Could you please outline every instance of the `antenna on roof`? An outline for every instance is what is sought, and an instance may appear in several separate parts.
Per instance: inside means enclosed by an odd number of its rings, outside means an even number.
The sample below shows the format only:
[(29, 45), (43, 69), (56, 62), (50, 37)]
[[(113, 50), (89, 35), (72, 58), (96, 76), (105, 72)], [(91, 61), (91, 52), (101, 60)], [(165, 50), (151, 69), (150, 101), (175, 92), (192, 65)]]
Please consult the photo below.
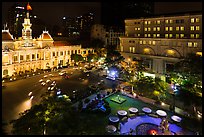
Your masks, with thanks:
[(46, 28), (45, 26), (45, 30), (46, 32)]

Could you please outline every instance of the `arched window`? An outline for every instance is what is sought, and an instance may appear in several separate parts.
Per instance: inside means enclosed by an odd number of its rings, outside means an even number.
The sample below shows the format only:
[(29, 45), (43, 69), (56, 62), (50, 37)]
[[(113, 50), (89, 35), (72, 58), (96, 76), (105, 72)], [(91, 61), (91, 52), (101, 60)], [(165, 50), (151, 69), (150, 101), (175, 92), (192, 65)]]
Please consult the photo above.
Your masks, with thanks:
[(3, 72), (3, 75), (8, 75), (8, 70), (6, 68)]

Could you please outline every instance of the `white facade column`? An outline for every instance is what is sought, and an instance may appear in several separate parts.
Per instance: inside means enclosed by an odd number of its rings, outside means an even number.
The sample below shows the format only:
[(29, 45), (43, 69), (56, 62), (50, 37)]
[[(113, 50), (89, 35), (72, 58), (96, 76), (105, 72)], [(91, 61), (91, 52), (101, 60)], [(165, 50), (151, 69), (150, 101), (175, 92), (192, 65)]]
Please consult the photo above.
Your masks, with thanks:
[(163, 64), (163, 60), (161, 59), (153, 59), (153, 71), (156, 73), (163, 74), (164, 70)]
[(30, 60), (32, 63), (32, 53), (28, 54), (30, 55)]
[(26, 63), (26, 55), (27, 55), (25, 51), (23, 56), (24, 56), (23, 62), (24, 60)]
[(44, 50), (43, 55), (45, 61), (45, 54), (46, 52)]
[(11, 64), (12, 64), (12, 54), (9, 54), (8, 59), (8, 63)]
[(53, 56), (53, 52), (51, 50), (50, 52), (50, 60), (52, 60)]
[(20, 52), (18, 52), (18, 61), (20, 64)]
[(35, 53), (36, 61), (38, 60), (37, 57), (37, 53), (38, 55), (37, 51)]

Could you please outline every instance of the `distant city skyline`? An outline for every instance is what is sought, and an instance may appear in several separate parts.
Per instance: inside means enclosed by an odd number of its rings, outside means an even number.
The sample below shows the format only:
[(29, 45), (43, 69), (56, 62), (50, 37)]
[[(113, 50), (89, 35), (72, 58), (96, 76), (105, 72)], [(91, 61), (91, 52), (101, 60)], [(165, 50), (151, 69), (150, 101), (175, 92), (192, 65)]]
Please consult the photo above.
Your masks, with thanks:
[[(48, 2), (30, 2), (30, 4), (33, 9), (33, 13), (47, 24), (52, 26), (56, 24), (61, 25), (62, 20), (63, 16), (69, 17), (74, 17), (82, 15), (88, 12), (93, 12), (95, 15), (95, 23), (101, 23), (101, 3), (99, 2)], [(155, 2), (154, 11), (155, 14), (162, 14), (180, 12), (201, 11), (202, 11), (202, 2)], [(6, 18), (8, 11), (8, 10), (15, 2), (7, 2), (2, 2), (2, 27), (5, 22), (6, 24)], [(17, 4), (18, 3), (23, 6), (26, 6), (27, 2), (16, 2)]]
[[(80, 16), (89, 12), (93, 12), (95, 16), (95, 21), (96, 23), (100, 23), (101, 9), (100, 4), (99, 2), (48, 2), (30, 2), (30, 4), (33, 10), (33, 14), (38, 15), (36, 16), (45, 22), (45, 23), (53, 26), (54, 25), (61, 25), (62, 21), (64, 16), (69, 17), (75, 17)], [(6, 22), (6, 18), (7, 14), (9, 8), (15, 4), (15, 2), (3, 2), (2, 5), (2, 24)], [(27, 6), (27, 2), (16, 2), (23, 6)]]

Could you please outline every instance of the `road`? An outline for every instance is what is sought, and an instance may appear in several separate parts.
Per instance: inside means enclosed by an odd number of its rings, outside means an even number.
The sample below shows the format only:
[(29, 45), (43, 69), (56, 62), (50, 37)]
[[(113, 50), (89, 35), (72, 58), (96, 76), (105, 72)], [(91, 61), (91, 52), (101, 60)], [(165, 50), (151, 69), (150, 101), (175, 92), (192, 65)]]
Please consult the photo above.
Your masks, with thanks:
[[(55, 80), (57, 84), (57, 87), (61, 89), (62, 92), (70, 96), (74, 95), (73, 94), (73, 90), (77, 91), (77, 95), (84, 95), (87, 91), (88, 86), (96, 84), (102, 79), (104, 80), (106, 89), (107, 88), (112, 88), (116, 81), (108, 80), (97, 75), (99, 74), (98, 70), (92, 70), (87, 77), (87, 73), (85, 73), (80, 70), (76, 70), (72, 68), (66, 68), (67, 73), (70, 75), (70, 79), (65, 79), (61, 76), (59, 76), (58, 72), (48, 72), (54, 75), (53, 77), (50, 76), (45, 79), (44, 76), (48, 74), (49, 73), (42, 74), (19, 80), (11, 82), (5, 83), (6, 87), (2, 89), (2, 122), (5, 123), (9, 123), (10, 120), (16, 119), (19, 117), (19, 113), (24, 111), (27, 109), (31, 108), (31, 106), (40, 102), (40, 96), (47, 91), (47, 89), (48, 85), (42, 86), (39, 82), (39, 80), (43, 78), (44, 80), (48, 79)], [(12, 125), (8, 125), (5, 129), (6, 133), (11, 134)], [(34, 97), (31, 101), (29, 97), (28, 96), (29, 92), (31, 92)]]

